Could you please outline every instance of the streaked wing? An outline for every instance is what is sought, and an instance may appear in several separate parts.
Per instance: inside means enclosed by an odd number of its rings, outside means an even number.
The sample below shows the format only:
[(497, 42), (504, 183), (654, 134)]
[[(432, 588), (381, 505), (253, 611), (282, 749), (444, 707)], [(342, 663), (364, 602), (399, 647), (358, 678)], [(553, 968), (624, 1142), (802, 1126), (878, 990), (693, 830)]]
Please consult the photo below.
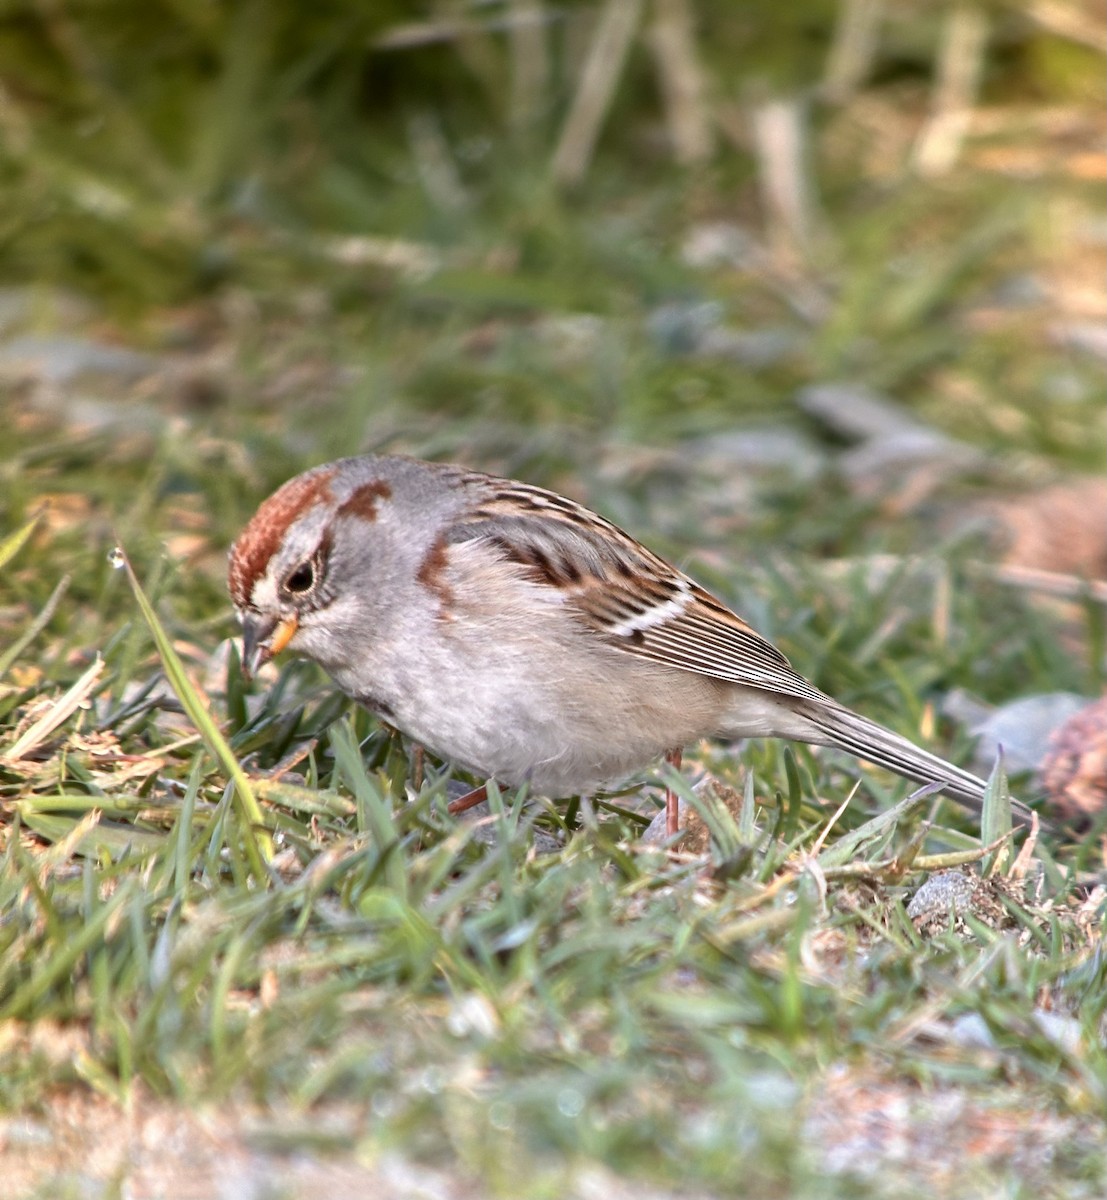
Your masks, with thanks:
[(603, 518), (559, 495), (526, 485), (472, 475), (463, 484), (484, 493), (452, 528), (446, 541), (486, 540), (509, 559), (524, 566), (534, 581), (556, 587), (588, 627), (622, 650), (673, 667), (748, 686), (821, 701), (826, 697), (793, 670), (784, 654), (707, 591)]
[(641, 629), (639, 638), (632, 634), (630, 648), (643, 656), (727, 681), (803, 698), (824, 701), (824, 695), (794, 670), (784, 655), (771, 643), (704, 589), (690, 581), (691, 594), (688, 604), (675, 616)]

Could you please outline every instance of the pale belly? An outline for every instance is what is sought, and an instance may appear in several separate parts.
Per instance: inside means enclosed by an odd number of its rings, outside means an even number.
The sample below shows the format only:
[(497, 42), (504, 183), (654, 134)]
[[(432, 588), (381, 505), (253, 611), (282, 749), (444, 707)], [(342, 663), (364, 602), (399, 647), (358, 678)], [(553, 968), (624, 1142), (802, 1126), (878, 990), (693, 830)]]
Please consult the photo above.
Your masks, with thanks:
[(491, 651), (459, 670), (457, 655), (448, 655), (416, 672), (406, 671), (400, 662), (380, 671), (371, 691), (348, 691), (387, 722), (449, 762), (511, 787), (526, 783), (537, 792), (553, 797), (581, 794), (618, 783), (657, 760), (667, 751), (721, 731), (727, 689), (704, 677), (650, 663), (612, 649), (594, 655), (586, 673), (547, 653), (531, 658), (517, 648), (511, 653)]

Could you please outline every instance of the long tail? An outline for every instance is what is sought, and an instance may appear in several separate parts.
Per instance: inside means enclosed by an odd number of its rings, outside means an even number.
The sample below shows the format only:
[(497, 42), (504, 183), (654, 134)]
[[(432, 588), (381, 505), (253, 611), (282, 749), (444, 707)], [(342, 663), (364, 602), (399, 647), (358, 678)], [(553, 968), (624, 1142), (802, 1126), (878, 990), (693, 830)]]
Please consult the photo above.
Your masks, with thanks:
[[(823, 705), (808, 703), (797, 706), (797, 711), (814, 724), (825, 738), (824, 742), (920, 783), (942, 782), (948, 795), (980, 814), (986, 785), (979, 777), (917, 746), (904, 737), (831, 701)], [(1031, 810), (1018, 801), (1012, 800), (1013, 818), (1024, 824), (1031, 823)]]

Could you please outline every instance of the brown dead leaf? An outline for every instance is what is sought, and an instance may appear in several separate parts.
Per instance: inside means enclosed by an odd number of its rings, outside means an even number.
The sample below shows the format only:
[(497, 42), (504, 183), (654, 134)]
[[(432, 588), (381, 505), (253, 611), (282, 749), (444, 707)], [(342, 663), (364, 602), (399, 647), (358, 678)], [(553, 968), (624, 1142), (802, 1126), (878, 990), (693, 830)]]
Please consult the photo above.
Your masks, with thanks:
[(1050, 810), (1061, 819), (1082, 827), (1091, 823), (1107, 805), (1107, 695), (1076, 713), (1061, 725), (1051, 737), (1051, 747), (1041, 764), (1040, 775), (1042, 785), (1047, 794)]
[(92, 514), (92, 505), (89, 496), (82, 493), (56, 492), (40, 494), (29, 507), (30, 511), (42, 510), (42, 529), (49, 534), (55, 534), (86, 526)]
[(1008, 565), (1034, 568), (1089, 579), (1107, 579), (1107, 480), (1095, 475), (1055, 484), (1036, 492), (983, 502), (976, 511), (991, 522), (997, 543), (1002, 549), (1002, 561)]

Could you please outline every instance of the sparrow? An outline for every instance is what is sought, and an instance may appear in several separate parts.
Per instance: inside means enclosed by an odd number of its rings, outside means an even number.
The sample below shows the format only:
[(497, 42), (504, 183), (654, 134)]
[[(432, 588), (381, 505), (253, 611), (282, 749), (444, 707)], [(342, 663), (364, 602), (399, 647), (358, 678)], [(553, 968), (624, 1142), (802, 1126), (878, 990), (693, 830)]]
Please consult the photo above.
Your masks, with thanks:
[[(985, 781), (834, 700), (795, 671), (784, 654), (715, 596), (613, 523), (569, 498), (542, 488), (452, 465), (395, 456), (363, 455), (321, 465), (288, 481), (260, 505), (229, 553), (229, 590), (243, 629), (243, 667), (250, 674), (285, 649), (318, 663), (344, 693), (421, 745), (481, 778), (560, 799), (614, 786), (653, 762), (703, 738), (775, 737), (837, 748), (920, 783), (940, 783), (947, 795), (979, 812)], [(670, 797), (670, 829), (675, 831), (675, 800)]]

